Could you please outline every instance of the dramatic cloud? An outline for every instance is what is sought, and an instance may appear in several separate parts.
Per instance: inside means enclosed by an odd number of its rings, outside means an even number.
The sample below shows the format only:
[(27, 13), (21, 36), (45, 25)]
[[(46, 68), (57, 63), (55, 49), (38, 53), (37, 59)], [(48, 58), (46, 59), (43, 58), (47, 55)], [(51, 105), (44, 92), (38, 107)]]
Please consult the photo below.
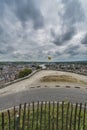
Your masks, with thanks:
[(48, 61), (47, 56), (51, 56), (53, 61), (68, 60), (74, 60), (87, 59), (87, 13), (86, 15), (87, 10), (86, 6), (87, 4), (85, 0), (32, 0), (0, 0), (0, 61), (9, 61), (7, 60), (16, 61), (36, 61)]
[(87, 45), (87, 32), (81, 42), (82, 44)]
[(85, 17), (85, 15), (81, 5), (80, 1), (76, 0), (62, 0), (63, 9), (62, 9), (60, 13), (59, 11), (59, 15), (61, 19), (62, 24), (61, 25), (62, 27), (61, 28), (62, 32), (61, 35), (58, 35), (58, 33), (55, 39), (54, 42), (56, 45), (62, 45), (64, 44), (73, 38), (73, 37), (76, 33), (77, 28), (76, 25), (78, 23), (84, 21)]
[(78, 55), (79, 51), (78, 50), (80, 46), (78, 45), (71, 45), (73, 46), (68, 46), (68, 47), (65, 51), (65, 53), (70, 54), (68, 55), (73, 56)]
[(60, 36), (55, 38), (54, 43), (57, 45), (61, 45), (66, 43), (64, 42), (66, 42), (72, 39), (72, 38), (76, 31), (75, 30), (72, 26), (71, 29), (70, 27), (67, 31), (66, 29), (66, 32), (65, 32), (61, 35)]
[(33, 1), (35, 0), (10, 0), (12, 1), (6, 0), (7, 1), (4, 0), (3, 0), (4, 2), (3, 1), (3, 5), (8, 6), (9, 9), (10, 7), (11, 12), (12, 10), (14, 14), (15, 12), (16, 17), (19, 19), (23, 26), (25, 26), (27, 22), (33, 22), (33, 26), (35, 29), (42, 28), (44, 25), (44, 19), (41, 13), (40, 8), (39, 10), (35, 2)]

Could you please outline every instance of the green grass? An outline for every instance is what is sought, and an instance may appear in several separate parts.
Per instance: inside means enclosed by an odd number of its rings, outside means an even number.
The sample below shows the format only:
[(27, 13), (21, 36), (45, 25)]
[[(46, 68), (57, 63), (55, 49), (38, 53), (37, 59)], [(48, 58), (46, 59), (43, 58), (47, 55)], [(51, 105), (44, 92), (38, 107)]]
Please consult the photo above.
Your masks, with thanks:
[[(84, 110), (83, 106), (80, 112), (80, 106), (77, 107), (77, 112), (76, 110), (76, 106), (70, 103), (68, 107), (68, 103), (65, 102), (62, 108), (62, 104), (52, 103), (49, 106), (49, 103), (45, 104), (33, 104), (35, 105), (30, 104), (30, 108), (27, 104), (25, 111), (23, 106), (20, 112), (20, 130), (22, 130), (23, 125), (24, 126), (24, 130), (27, 130), (28, 125), (29, 126), (29, 130), (57, 130), (57, 126), (58, 128), (58, 130), (70, 130), (70, 126), (71, 126), (71, 130), (79, 130), (83, 130), (83, 125), (85, 125), (85, 130), (87, 130), (87, 109), (85, 112), (85, 123), (84, 120)], [(13, 130), (14, 130), (14, 110), (10, 110), (10, 129)], [(5, 119), (4, 124), (4, 130), (9, 130), (9, 123), (8, 112), (4, 112)], [(17, 114), (19, 114), (19, 110), (20, 109), (16, 108), (15, 113), (15, 120), (17, 120), (16, 117)], [(2, 120), (1, 113), (0, 114), (0, 130), (2, 130), (1, 123), (2, 125)], [(72, 113), (72, 120), (71, 117), (71, 111)], [(58, 110), (58, 106), (57, 108), (58, 104), (59, 105), (59, 109)], [(76, 114), (76, 118), (75, 120), (75, 116)], [(79, 118), (80, 116), (80, 120), (79, 122)], [(24, 119), (24, 123), (23, 121)], [(75, 126), (75, 129), (74, 128)]]

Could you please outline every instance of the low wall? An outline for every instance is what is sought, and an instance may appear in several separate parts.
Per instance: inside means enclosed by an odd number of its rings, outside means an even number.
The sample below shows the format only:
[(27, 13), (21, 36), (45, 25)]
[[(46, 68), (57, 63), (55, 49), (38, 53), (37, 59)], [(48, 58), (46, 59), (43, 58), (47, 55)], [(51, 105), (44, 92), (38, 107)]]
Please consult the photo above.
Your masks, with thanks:
[(25, 77), (21, 78), (18, 79), (4, 84), (0, 86), (0, 89), (2, 89), (10, 85), (21, 81), (29, 78), (35, 74), (36, 73), (42, 70), (40, 69), (38, 70), (36, 70), (32, 72), (32, 73)]

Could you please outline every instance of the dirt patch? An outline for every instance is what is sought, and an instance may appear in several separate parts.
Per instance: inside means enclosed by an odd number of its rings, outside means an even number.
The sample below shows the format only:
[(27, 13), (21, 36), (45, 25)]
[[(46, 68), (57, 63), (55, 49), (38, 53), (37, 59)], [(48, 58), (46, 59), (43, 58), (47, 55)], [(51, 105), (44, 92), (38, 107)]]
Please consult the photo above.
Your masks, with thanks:
[(71, 76), (65, 75), (48, 75), (50, 76), (45, 76), (40, 79), (40, 82), (63, 82), (76, 83), (83, 84), (87, 85), (87, 82), (86, 82), (82, 80), (80, 80)]

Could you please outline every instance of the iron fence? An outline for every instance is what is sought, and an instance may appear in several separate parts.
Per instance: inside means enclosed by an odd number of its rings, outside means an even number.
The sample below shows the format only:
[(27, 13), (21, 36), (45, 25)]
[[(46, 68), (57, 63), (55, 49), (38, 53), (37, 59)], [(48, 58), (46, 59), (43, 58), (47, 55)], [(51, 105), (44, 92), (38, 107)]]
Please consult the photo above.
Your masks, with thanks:
[(16, 107), (16, 106), (10, 109), (0, 112), (0, 130), (87, 130), (87, 113), (86, 104), (81, 104), (83, 103), (77, 104), (79, 103), (74, 104), (67, 102), (47, 102), (41, 102), (37, 101), (39, 102), (34, 102), (26, 104), (26, 103), (22, 105), (22, 104)]

